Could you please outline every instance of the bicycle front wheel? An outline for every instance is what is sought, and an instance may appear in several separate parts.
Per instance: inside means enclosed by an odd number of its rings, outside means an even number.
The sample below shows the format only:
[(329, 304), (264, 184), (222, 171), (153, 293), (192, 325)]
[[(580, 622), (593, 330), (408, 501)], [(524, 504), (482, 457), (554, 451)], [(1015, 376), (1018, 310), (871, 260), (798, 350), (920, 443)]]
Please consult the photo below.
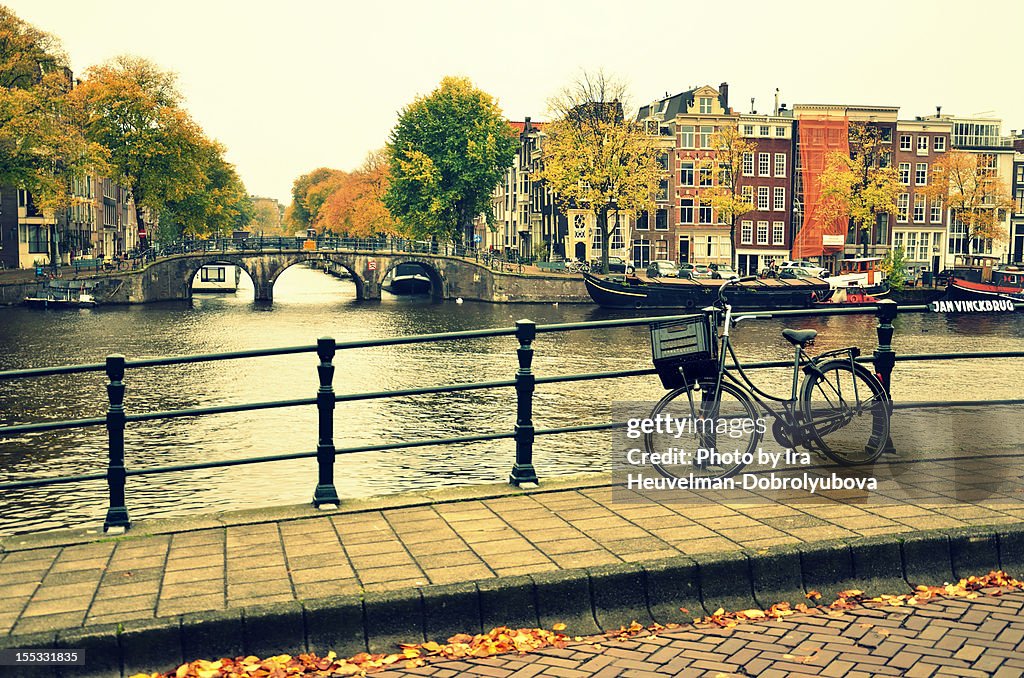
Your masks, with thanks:
[(842, 465), (854, 465), (872, 463), (881, 455), (887, 443), (890, 429), (890, 403), (882, 385), (872, 373), (861, 365), (837, 360), (818, 365), (818, 371), (809, 373), (803, 383), (801, 393), (801, 409), (812, 439), (827, 457)]
[(738, 473), (755, 453), (761, 434), (758, 422), (758, 410), (747, 394), (735, 385), (724, 381), (716, 386), (715, 380), (709, 379), (668, 393), (653, 409), (651, 418), (657, 426), (656, 431), (645, 435), (645, 449), (650, 454), (654, 468), (663, 476), (673, 478), (725, 478)]

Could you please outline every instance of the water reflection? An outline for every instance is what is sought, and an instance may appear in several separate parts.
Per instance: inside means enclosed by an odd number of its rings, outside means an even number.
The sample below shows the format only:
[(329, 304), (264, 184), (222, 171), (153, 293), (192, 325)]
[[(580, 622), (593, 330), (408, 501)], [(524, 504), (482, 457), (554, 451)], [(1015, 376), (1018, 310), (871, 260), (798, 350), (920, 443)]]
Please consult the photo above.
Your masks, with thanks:
[[(341, 341), (513, 325), (520, 317), (546, 323), (628, 317), (630, 313), (606, 311), (587, 305), (519, 305), (432, 303), (427, 299), (386, 296), (378, 305), (357, 303), (353, 284), (298, 265), (287, 270), (278, 281), (273, 305), (256, 306), (247, 275), (235, 295), (198, 294), (190, 301), (60, 312), (0, 308), (0, 369), (102, 361), (108, 353), (123, 353), (131, 359), (291, 345), (313, 345), (318, 336), (332, 336)], [(129, 424), (126, 440), (127, 463), (133, 468), (316, 450), (316, 411), (307, 407)], [(129, 371), (125, 404), (130, 413), (315, 396), (318, 384), (315, 353)], [(133, 519), (309, 501), (315, 484), (315, 459), (298, 460), (128, 479), (128, 506)], [(511, 430), (515, 420), (513, 388), (338, 404), (336, 415), (336, 446), (343, 447)], [(517, 367), (513, 336), (420, 345), (342, 351), (337, 357), (336, 392), (355, 393), (429, 385), (512, 378)], [(515, 457), (512, 440), (480, 444), (356, 454), (338, 458), (336, 477), (340, 496), (353, 497), (504, 479)], [(613, 328), (596, 331), (539, 335), (535, 345), (534, 369), (539, 376), (649, 367), (651, 342), (644, 328)], [(0, 479), (8, 480), (103, 471), (106, 457), (105, 430), (93, 428), (0, 439)], [(0, 424), (103, 416), (106, 406), (103, 376), (91, 374), (0, 383)], [(1011, 317), (910, 315), (897, 319), (896, 350), (903, 353), (1024, 348), (1023, 320)], [(1019, 397), (1016, 362), (1000, 360), (968, 363), (905, 363), (898, 365), (893, 390), (899, 399)], [(6, 493), (0, 496), (0, 533), (99, 524), (105, 513), (105, 484), (100, 481)], [(544, 428), (608, 421), (613, 400), (656, 400), (663, 393), (656, 377), (539, 385), (535, 397), (535, 425)], [(792, 350), (778, 335), (784, 325), (820, 330), (815, 352), (856, 344), (869, 353), (875, 346), (874, 317), (847, 316), (789, 321), (753, 321), (739, 325), (733, 335), (739, 355), (748, 360), (789, 359)], [(541, 478), (609, 468), (610, 436), (602, 432), (537, 439), (536, 464)], [(757, 371), (757, 383), (775, 393), (788, 393), (790, 375), (786, 370)]]

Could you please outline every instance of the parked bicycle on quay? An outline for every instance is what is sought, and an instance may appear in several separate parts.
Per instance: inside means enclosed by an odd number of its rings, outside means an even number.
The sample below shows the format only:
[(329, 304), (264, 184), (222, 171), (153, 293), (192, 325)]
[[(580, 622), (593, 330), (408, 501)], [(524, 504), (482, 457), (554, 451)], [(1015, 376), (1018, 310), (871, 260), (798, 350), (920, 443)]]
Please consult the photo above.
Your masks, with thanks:
[[(665, 477), (727, 478), (741, 471), (757, 449), (768, 427), (742, 423), (772, 421), (771, 432), (783, 449), (802, 447), (846, 467), (874, 462), (886, 449), (889, 439), (891, 402), (880, 379), (856, 360), (861, 354), (859, 347), (838, 348), (812, 357), (806, 350), (818, 334), (816, 330), (782, 330), (782, 337), (794, 347), (790, 397), (770, 395), (752, 382), (735, 352), (729, 335), (736, 324), (757, 314), (735, 316), (725, 294), (728, 287), (753, 278), (728, 280), (719, 287), (717, 303), (694, 316), (651, 325), (653, 359), (663, 384), (670, 391), (655, 406), (649, 418), (654, 421), (671, 419), (690, 422), (688, 429), (645, 433), (645, 450), (650, 454), (686, 462), (652, 464)], [(691, 453), (699, 449), (728, 451), (697, 461)], [(691, 456), (673, 456), (664, 454), (671, 450), (688, 450)]]

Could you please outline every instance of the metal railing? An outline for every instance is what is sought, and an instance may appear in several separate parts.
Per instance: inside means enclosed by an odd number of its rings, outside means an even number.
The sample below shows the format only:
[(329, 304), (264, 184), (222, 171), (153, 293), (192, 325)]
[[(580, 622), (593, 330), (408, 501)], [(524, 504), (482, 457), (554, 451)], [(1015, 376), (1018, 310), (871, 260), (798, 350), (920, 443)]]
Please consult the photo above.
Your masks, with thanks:
[[(0, 437), (105, 425), (108, 439), (108, 462), (105, 472), (33, 479), (0, 483), (0, 491), (106, 479), (110, 498), (103, 530), (125, 530), (130, 524), (125, 497), (127, 477), (316, 457), (318, 469), (312, 505), (337, 505), (341, 502), (334, 484), (334, 466), (337, 455), (511, 439), (515, 440), (515, 457), (508, 479), (513, 486), (539, 482), (532, 458), (536, 437), (591, 431), (609, 430), (625, 425), (621, 421), (541, 429), (534, 428), (533, 394), (536, 385), (657, 375), (654, 367), (539, 377), (533, 371), (534, 342), (538, 334), (595, 330), (648, 325), (653, 322), (681, 319), (686, 315), (665, 316), (538, 325), (529, 320), (521, 320), (511, 327), (342, 342), (326, 336), (309, 345), (134, 360), (118, 355), (109, 355), (104, 363), (0, 371), (0, 381), (99, 372), (107, 374), (108, 409), (105, 417), (0, 426)], [(127, 423), (314, 405), (318, 411), (318, 443), (315, 450), (225, 460), (129, 469), (124, 458)], [(308, 353), (316, 353), (319, 387), (313, 397), (129, 414), (124, 409), (125, 374), (132, 369)], [(333, 411), (337, 403), (411, 396), (504, 388), (513, 388), (516, 394), (515, 423), (512, 430), (455, 437), (411, 440), (395, 443), (335, 448)], [(518, 369), (509, 379), (358, 393), (336, 394), (333, 385), (336, 352), (362, 348), (394, 346), (495, 337), (516, 337)], [(756, 318), (782, 318), (866, 314), (877, 316), (877, 346), (872, 355), (858, 358), (861, 362), (872, 363), (886, 390), (890, 393), (892, 373), (896, 362), (1005, 358), (1024, 358), (1024, 351), (965, 352), (897, 355), (892, 347), (893, 323), (899, 312), (927, 312), (929, 305), (899, 306), (889, 299), (870, 307), (758, 311), (747, 314)], [(791, 360), (745, 363), (743, 369), (792, 367)], [(1002, 400), (991, 402), (1021, 404), (1024, 400)]]

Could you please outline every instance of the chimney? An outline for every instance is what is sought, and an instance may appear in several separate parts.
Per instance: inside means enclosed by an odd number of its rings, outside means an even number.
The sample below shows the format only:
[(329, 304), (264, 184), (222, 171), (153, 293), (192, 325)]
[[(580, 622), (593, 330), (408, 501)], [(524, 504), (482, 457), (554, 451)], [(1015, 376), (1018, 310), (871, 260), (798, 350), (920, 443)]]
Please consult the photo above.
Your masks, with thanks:
[(941, 105), (937, 105), (939, 106), (936, 106), (936, 117), (940, 117), (941, 115)]
[(719, 89), (721, 104), (724, 110), (728, 111), (729, 107), (729, 90), (728, 83), (722, 82), (719, 87)]
[(774, 115), (778, 116), (779, 112), (779, 89), (777, 88), (775, 89), (774, 110)]
[(754, 107), (755, 105), (755, 98), (753, 97), (752, 96), (750, 100), (751, 114), (756, 114), (756, 111)]

